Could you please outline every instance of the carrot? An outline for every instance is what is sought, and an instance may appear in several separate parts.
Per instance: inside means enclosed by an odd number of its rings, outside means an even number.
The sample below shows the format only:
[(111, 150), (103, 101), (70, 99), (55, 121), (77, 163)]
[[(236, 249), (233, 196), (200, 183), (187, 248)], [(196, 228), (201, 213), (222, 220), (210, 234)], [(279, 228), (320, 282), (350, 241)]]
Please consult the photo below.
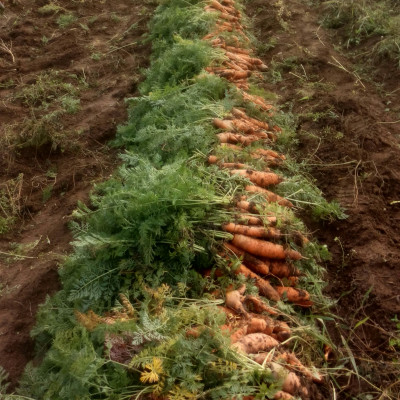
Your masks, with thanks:
[(227, 120), (223, 120), (216, 118), (213, 121), (214, 126), (220, 129), (227, 130), (233, 130), (234, 128), (232, 121)]
[(320, 374), (316, 373), (312, 373), (308, 368), (304, 366), (298, 358), (292, 353), (285, 353), (287, 352), (280, 354), (279, 359), (283, 360), (288, 364), (296, 371), (300, 372), (303, 375), (311, 380), (316, 383), (321, 383), (323, 382), (323, 378)]
[(239, 208), (255, 214), (259, 214), (258, 207), (257, 209), (257, 204), (253, 202), (243, 201), (238, 201), (236, 204)]
[(229, 68), (233, 69), (237, 71), (248, 71), (248, 68), (246, 67), (243, 68), (243, 67), (236, 64), (237, 63), (229, 62), (225, 62), (224, 64)]
[(270, 242), (252, 238), (244, 235), (239, 234), (235, 234), (232, 240), (232, 244), (244, 250), (253, 255), (267, 258), (278, 259), (284, 259), (287, 257), (294, 259), (300, 259), (302, 256), (297, 251), (291, 250), (285, 250), (282, 245), (276, 244)]
[(290, 400), (294, 399), (292, 395), (286, 392), (282, 391), (275, 392), (273, 400)]
[(275, 288), (281, 297), (283, 296), (287, 296), (288, 301), (295, 303), (302, 303), (310, 300), (310, 295), (307, 291), (290, 287), (286, 287), (282, 286), (281, 287), (277, 287)]
[(225, 46), (226, 50), (233, 53), (238, 53), (248, 55), (250, 54), (251, 50), (240, 48), (241, 47)]
[(249, 134), (251, 134), (258, 130), (258, 127), (247, 121), (239, 119), (233, 119), (232, 122), (237, 130), (239, 130)]
[(259, 353), (254, 357), (254, 361), (261, 365), (265, 362), (266, 363), (271, 362), (273, 358), (273, 354), (270, 352), (262, 352), (260, 353)]
[(279, 294), (275, 290), (268, 281), (261, 278), (244, 265), (240, 264), (238, 268), (235, 272), (237, 274), (241, 274), (247, 277), (255, 280), (255, 285), (258, 289), (260, 294), (264, 296), (273, 301), (278, 301), (280, 298)]
[(245, 135), (236, 134), (229, 132), (225, 132), (223, 133), (217, 134), (218, 140), (219, 138), (220, 143), (229, 143), (233, 144), (240, 143), (246, 146), (256, 141), (258, 141), (261, 139), (258, 137), (253, 135), (243, 136)]
[(289, 373), (284, 380), (282, 387), (282, 390), (292, 395), (296, 395), (300, 390), (302, 386), (299, 378), (295, 373), (291, 372), (290, 372)]
[(252, 182), (259, 186), (264, 187), (271, 185), (275, 185), (281, 183), (283, 180), (283, 178), (275, 173), (269, 172), (254, 171), (254, 170), (249, 169), (247, 170), (232, 170), (230, 174), (237, 174), (249, 179)]
[(258, 333), (256, 332), (264, 333), (268, 335), (272, 333), (273, 329), (272, 325), (267, 323), (267, 321), (261, 318), (252, 318), (249, 323), (247, 327), (247, 332), (248, 334), (253, 333)]
[(274, 320), (274, 328), (273, 332), (275, 333), (284, 332), (291, 332), (291, 330), (289, 326), (286, 322), (278, 320)]
[(252, 227), (231, 223), (227, 223), (222, 226), (222, 229), (230, 233), (236, 233), (245, 235), (258, 238), (272, 238), (277, 239), (281, 237), (280, 231), (274, 228), (269, 228), (267, 229), (263, 227)]
[(238, 290), (234, 290), (226, 293), (226, 296), (225, 303), (227, 307), (232, 309), (240, 314), (247, 316), (247, 312), (244, 307), (241, 301), (241, 295), (239, 291)]
[(211, 0), (210, 2), (210, 6), (222, 12), (225, 12), (226, 8), (216, 0)]
[(270, 314), (275, 316), (279, 314), (278, 313), (270, 307), (267, 306), (260, 298), (255, 296), (247, 295), (244, 300), (245, 304), (246, 304), (247, 308), (251, 308), (254, 312), (259, 313), (266, 312)]
[(301, 273), (297, 268), (290, 264), (285, 263), (276, 261), (269, 262), (270, 274), (280, 278), (287, 278), (292, 276), (296, 277), (301, 275)]
[(235, 22), (238, 21), (238, 18), (229, 14), (226, 12), (221, 12), (219, 16), (219, 18), (229, 21)]
[(285, 160), (286, 158), (285, 156), (274, 151), (269, 149), (259, 149), (261, 148), (257, 149), (256, 148), (255, 152), (262, 155), (269, 156), (276, 158), (278, 158), (282, 160)]
[(278, 332), (276, 335), (277, 339), (279, 342), (283, 342), (289, 339), (291, 335), (290, 332), (286, 331), (281, 331), (283, 332)]
[(268, 351), (275, 347), (279, 345), (279, 342), (274, 339), (270, 336), (263, 333), (252, 333), (246, 335), (237, 342), (233, 346), (237, 351), (248, 354), (254, 354), (258, 353), (262, 351)]
[(221, 71), (220, 71), (219, 75), (230, 80), (239, 80), (244, 79), (250, 76), (252, 72), (244, 70), (239, 71), (235, 69), (225, 69)]
[(249, 215), (247, 215), (241, 214), (237, 216), (237, 221), (240, 222), (250, 225), (256, 225), (254, 226), (262, 225), (263, 223), (263, 222), (260, 218)]
[(279, 204), (280, 205), (285, 206), (289, 208), (293, 208), (293, 204), (289, 201), (274, 193), (265, 189), (255, 185), (247, 185), (245, 188), (246, 191), (256, 193), (260, 193), (264, 195), (266, 199), (270, 202), (275, 202)]
[(247, 326), (244, 326), (233, 333), (230, 337), (231, 343), (233, 344), (237, 342), (243, 338), (247, 333)]
[(269, 271), (269, 267), (265, 263), (260, 260), (241, 250), (229, 243), (224, 243), (225, 248), (226, 248), (238, 257), (243, 257), (243, 263), (252, 271), (258, 274), (263, 275), (268, 275)]
[(232, 110), (232, 114), (238, 118), (240, 118), (244, 119), (253, 125), (255, 125), (261, 128), (262, 129), (268, 130), (269, 129), (269, 125), (266, 123), (258, 120), (254, 118), (250, 117), (243, 111), (237, 108), (233, 108)]
[(218, 161), (218, 157), (217, 157), (214, 155), (210, 155), (208, 158), (208, 163), (211, 164), (216, 164)]

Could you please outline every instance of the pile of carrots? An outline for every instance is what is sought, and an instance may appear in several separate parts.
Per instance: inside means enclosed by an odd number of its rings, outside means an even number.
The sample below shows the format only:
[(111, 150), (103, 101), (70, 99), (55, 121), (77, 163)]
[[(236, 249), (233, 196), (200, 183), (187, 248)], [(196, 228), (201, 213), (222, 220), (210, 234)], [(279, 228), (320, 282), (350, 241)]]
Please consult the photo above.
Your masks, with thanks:
[[(217, 135), (221, 146), (230, 148), (235, 151), (237, 162), (225, 162), (214, 155), (208, 156), (208, 162), (230, 171), (231, 175), (240, 175), (252, 182), (244, 188), (248, 194), (241, 197), (235, 205), (236, 220), (222, 225), (223, 230), (232, 234), (234, 238), (229, 242), (225, 243), (220, 255), (228, 261), (229, 265), (235, 265), (234, 261), (240, 259), (240, 265), (234, 272), (245, 276), (253, 281), (259, 292), (259, 296), (244, 296), (245, 286), (237, 290), (228, 290), (225, 294), (225, 307), (222, 308), (230, 322), (223, 327), (230, 332), (233, 347), (239, 352), (251, 355), (255, 361), (270, 368), (277, 377), (283, 378), (283, 390), (277, 393), (273, 399), (290, 399), (294, 396), (309, 398), (307, 384), (301, 381), (322, 382), (322, 377), (312, 372), (302, 364), (294, 354), (284, 350), (284, 342), (291, 337), (291, 329), (287, 324), (274, 318), (278, 316), (276, 309), (268, 306), (263, 297), (273, 302), (283, 299), (303, 308), (311, 307), (313, 303), (308, 292), (296, 287), (301, 271), (291, 263), (302, 258), (301, 254), (285, 245), (282, 234), (275, 226), (278, 218), (273, 215), (259, 217), (259, 208), (247, 198), (254, 194), (261, 194), (267, 202), (274, 202), (284, 207), (292, 208), (294, 204), (274, 193), (271, 188), (282, 182), (283, 178), (268, 168), (270, 166), (279, 166), (286, 157), (270, 149), (264, 149), (263, 145), (273, 143), (281, 131), (278, 127), (248, 116), (243, 109), (234, 108), (226, 119), (213, 119), (213, 125), (221, 131)], [(235, 8), (233, 0), (211, 0), (205, 8), (206, 12), (219, 12), (216, 30), (204, 37), (211, 45), (224, 51), (226, 59), (221, 66), (207, 68), (208, 72), (225, 78), (238, 88), (244, 100), (271, 114), (274, 108), (262, 98), (248, 93), (249, 86), (248, 79), (251, 75), (267, 69), (261, 60), (251, 56), (251, 51), (241, 47), (240, 42), (249, 42), (241, 23), (241, 13)], [(268, 167), (261, 171), (256, 170), (240, 161), (241, 150), (252, 143), (259, 143), (260, 147), (249, 154), (255, 159), (263, 159)], [(220, 35), (224, 31), (231, 32), (230, 38), (237, 44), (229, 47)], [(271, 278), (281, 283), (284, 278), (287, 286), (281, 284), (273, 285), (269, 282)], [(306, 244), (309, 240), (300, 234), (301, 243)], [(215, 274), (223, 274), (220, 270)]]
[[(225, 313), (227, 322), (221, 328), (230, 335), (232, 348), (270, 370), (275, 378), (283, 383), (282, 389), (274, 395), (274, 400), (288, 400), (298, 396), (304, 400), (310, 398), (309, 388), (312, 383), (322, 383), (323, 377), (317, 372), (305, 366), (287, 346), (292, 336), (292, 328), (281, 317), (277, 308), (273, 307), (274, 302), (285, 300), (303, 308), (310, 308), (313, 304), (310, 294), (297, 286), (302, 273), (293, 263), (303, 258), (300, 252), (289, 247), (285, 242), (285, 236), (276, 226), (279, 218), (275, 215), (260, 215), (260, 208), (249, 199), (255, 194), (262, 195), (266, 203), (276, 203), (282, 207), (294, 208), (291, 202), (273, 192), (273, 187), (283, 182), (283, 177), (272, 171), (269, 167), (279, 166), (285, 160), (285, 156), (264, 146), (272, 146), (282, 129), (247, 115), (244, 109), (233, 108), (230, 115), (224, 119), (213, 119), (213, 125), (221, 131), (217, 135), (221, 146), (234, 150), (236, 157), (236, 162), (227, 162), (212, 153), (208, 158), (208, 163), (227, 170), (233, 175), (238, 175), (250, 181), (245, 187), (245, 193), (233, 205), (235, 219), (222, 225), (222, 229), (232, 235), (232, 239), (224, 243), (219, 254), (236, 275), (240, 274), (251, 280), (258, 290), (258, 295), (245, 294), (246, 286), (235, 289), (231, 287), (224, 293), (217, 291), (215, 295), (225, 298), (225, 305), (218, 307)], [(271, 115), (275, 109), (261, 97), (249, 94), (248, 77), (267, 69), (261, 60), (252, 56), (250, 50), (241, 47), (242, 42), (249, 42), (241, 22), (241, 13), (235, 8), (233, 0), (211, 0), (204, 10), (219, 13), (215, 31), (202, 38), (223, 51), (227, 57), (222, 66), (210, 66), (207, 71), (225, 78), (237, 87), (243, 99)], [(134, 318), (134, 310), (128, 299), (122, 295), (120, 301), (124, 308), (124, 312), (114, 312), (107, 317), (101, 317), (90, 311), (86, 315), (76, 311), (76, 317), (87, 329), (92, 330), (99, 324), (113, 324), (117, 321), (124, 321)], [(254, 159), (262, 159), (267, 167), (260, 171), (253, 168), (240, 160), (243, 148), (257, 142), (261, 147), (251, 149), (250, 156)], [(302, 246), (308, 243), (308, 239), (296, 231), (292, 234)], [(226, 31), (230, 33), (235, 46), (228, 45), (220, 34)], [(197, 336), (201, 327), (186, 330), (187, 336)], [(220, 277), (223, 272), (217, 269), (214, 274)], [(246, 396), (245, 400), (252, 400), (253, 396)], [(206, 271), (205, 275), (210, 275), (212, 271)]]

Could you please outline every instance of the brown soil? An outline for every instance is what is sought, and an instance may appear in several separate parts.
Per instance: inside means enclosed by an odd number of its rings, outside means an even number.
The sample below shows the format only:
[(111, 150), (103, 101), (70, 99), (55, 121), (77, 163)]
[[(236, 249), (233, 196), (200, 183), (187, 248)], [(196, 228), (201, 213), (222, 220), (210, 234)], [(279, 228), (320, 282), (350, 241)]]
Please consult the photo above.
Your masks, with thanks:
[[(261, 50), (271, 48), (263, 53), (264, 63), (270, 66), (264, 89), (279, 95), (279, 102), (284, 109), (298, 116), (297, 130), (299, 139), (300, 158), (307, 158), (312, 165), (312, 174), (328, 199), (337, 199), (345, 209), (349, 217), (345, 220), (322, 224), (310, 223), (310, 227), (318, 239), (329, 246), (333, 259), (327, 264), (329, 284), (325, 293), (338, 302), (333, 311), (339, 316), (337, 324), (331, 324), (329, 331), (342, 354), (347, 355), (346, 367), (352, 371), (349, 352), (343, 345), (341, 335), (348, 342), (357, 362), (359, 374), (378, 387), (387, 390), (383, 395), (362, 379), (337, 376), (340, 387), (336, 389), (337, 398), (399, 398), (400, 385), (393, 361), (396, 357), (395, 349), (389, 345), (389, 339), (396, 334), (392, 319), (400, 313), (400, 295), (399, 291), (400, 273), (400, 204), (395, 202), (400, 200), (400, 128), (399, 119), (400, 101), (395, 90), (400, 82), (400, 72), (393, 67), (391, 75), (386, 72), (387, 65), (378, 66), (375, 75), (381, 78), (381, 92), (372, 82), (360, 81), (353, 73), (355, 67), (349, 59), (336, 51), (331, 36), (318, 25), (319, 10), (308, 7), (304, 1), (267, 2), (255, 0), (248, 4), (247, 12), (253, 19)], [(358, 397), (362, 393), (373, 397)], [(365, 322), (354, 328), (366, 318)]]
[[(13, 54), (3, 48), (0, 52), (0, 137), (2, 145), (0, 152), (0, 189), (5, 190), (9, 181), (20, 176), (22, 187), (13, 194), (18, 213), (18, 220), (12, 231), (0, 236), (0, 364), (9, 374), (12, 385), (16, 382), (33, 353), (33, 343), (28, 334), (34, 324), (36, 310), (45, 297), (58, 289), (57, 264), (70, 249), (71, 236), (67, 224), (78, 201), (87, 201), (92, 184), (108, 176), (117, 164), (116, 154), (105, 145), (115, 135), (116, 126), (127, 118), (124, 98), (135, 95), (140, 78), (139, 69), (147, 65), (150, 48), (142, 44), (141, 40), (154, 7), (150, 2), (116, 0), (78, 2), (74, 1), (62, 2), (63, 10), (46, 14), (40, 13), (39, 8), (46, 5), (47, 1), (5, 1), (5, 12), (0, 17), (0, 37)], [(35, 147), (18, 148), (14, 146), (7, 147), (4, 140), (7, 127), (22, 122), (31, 117), (31, 107), (14, 96), (37, 81), (40, 73), (57, 70), (65, 78), (73, 74), (87, 83), (80, 91), (80, 112), (62, 115), (57, 123), (59, 141)], [(57, 22), (59, 15), (73, 13), (78, 19), (63, 30)]]

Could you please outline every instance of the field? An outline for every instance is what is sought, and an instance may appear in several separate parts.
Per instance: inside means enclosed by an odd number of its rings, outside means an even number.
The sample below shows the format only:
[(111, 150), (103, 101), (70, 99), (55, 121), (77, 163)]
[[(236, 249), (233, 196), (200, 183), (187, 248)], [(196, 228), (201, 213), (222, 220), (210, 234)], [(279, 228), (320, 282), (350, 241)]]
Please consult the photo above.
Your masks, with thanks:
[[(211, 46), (202, 39), (218, 21), (218, 10), (203, 13), (204, 3), (173, 0), (159, 4), (124, 0), (49, 2), (29, 1), (6, 1), (0, 20), (0, 398), (96, 398), (113, 399), (267, 398), (336, 399), (398, 399), (400, 392), (399, 210), (400, 204), (400, 104), (397, 5), (389, 2), (353, 2), (351, 11), (344, 2), (250, 0), (239, 6), (244, 22), (237, 29), (239, 41), (222, 30), (211, 36)], [(248, 200), (246, 235), (253, 219), (262, 221), (264, 239), (272, 240), (299, 273), (265, 273), (273, 289), (252, 272), (245, 272), (246, 255), (228, 256), (223, 242), (230, 241), (241, 248), (236, 205), (242, 210)], [(238, 331), (254, 329), (251, 321), (270, 321), (273, 314), (274, 327), (269, 334), (281, 344), (264, 357), (261, 371), (251, 350), (245, 350), (246, 357), (228, 348), (226, 331), (233, 332), (236, 349), (246, 346)], [(243, 79), (227, 68), (220, 42), (252, 50), (262, 66)], [(236, 140), (255, 140), (249, 147), (218, 146), (215, 133), (222, 141), (225, 127), (242, 118), (253, 126), (246, 139), (235, 131)], [(271, 186), (289, 203), (244, 191), (260, 169), (280, 179)], [(276, 362), (301, 376), (301, 384), (289, 385), (287, 372), (277, 371)], [(293, 284), (304, 298), (290, 299), (289, 288), (276, 303), (276, 292)], [(231, 55), (230, 67), (240, 65), (251, 65), (249, 59)], [(251, 301), (260, 294), (266, 298), (262, 314)], [(261, 139), (270, 153), (266, 158), (255, 156)], [(239, 25), (240, 14), (224, 15), (225, 19)], [(246, 89), (256, 104), (239, 96)], [(278, 218), (277, 231), (271, 224), (271, 216)], [(38, 313), (38, 306), (57, 293)], [(260, 134), (255, 125), (269, 126)], [(197, 351), (195, 362), (189, 356)]]

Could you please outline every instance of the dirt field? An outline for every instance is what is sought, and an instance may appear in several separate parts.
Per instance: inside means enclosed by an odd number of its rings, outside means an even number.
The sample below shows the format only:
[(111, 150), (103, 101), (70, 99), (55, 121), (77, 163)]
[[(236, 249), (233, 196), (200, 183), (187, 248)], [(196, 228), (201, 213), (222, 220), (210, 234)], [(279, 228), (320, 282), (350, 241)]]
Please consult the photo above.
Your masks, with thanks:
[[(68, 229), (68, 220), (78, 201), (88, 201), (88, 194), (94, 183), (108, 176), (118, 163), (114, 152), (106, 146), (118, 126), (126, 117), (124, 98), (135, 95), (141, 69), (147, 65), (151, 46), (141, 43), (155, 4), (119, 0), (67, 2), (59, 9), (45, 10), (46, 2), (29, 0), (5, 2), (5, 12), (0, 18), (0, 31), (3, 46), (0, 50), (0, 187), (14, 206), (3, 211), (2, 217), (14, 212), (16, 221), (9, 232), (0, 234), (0, 361), (14, 385), (34, 352), (29, 333), (34, 324), (37, 307), (50, 294), (58, 289), (57, 265), (70, 248), (71, 235)], [(348, 219), (322, 225), (309, 220), (309, 228), (321, 242), (327, 244), (334, 257), (328, 265), (327, 294), (337, 302), (333, 311), (339, 318), (337, 324), (328, 323), (329, 332), (336, 344), (349, 354), (344, 366), (354, 372), (351, 359), (354, 354), (361, 381), (353, 374), (337, 376), (342, 388), (337, 398), (369, 399), (355, 395), (377, 393), (367, 381), (383, 389), (398, 384), (396, 371), (392, 369), (396, 352), (388, 341), (396, 335), (395, 316), (400, 314), (400, 298), (398, 286), (400, 279), (400, 146), (400, 91), (395, 90), (400, 80), (400, 72), (387, 63), (378, 66), (374, 79), (380, 78), (379, 86), (354, 72), (356, 67), (349, 58), (338, 52), (334, 39), (318, 25), (319, 11), (301, 1), (269, 2), (254, 0), (247, 5), (247, 13), (253, 20), (261, 57), (270, 68), (264, 84), (265, 90), (276, 94), (283, 109), (297, 116), (297, 129), (299, 137), (299, 159), (307, 158), (312, 166), (311, 172), (328, 199), (337, 199), (347, 211)], [(56, 118), (50, 120), (51, 131), (45, 131), (45, 141), (32, 145), (31, 139), (22, 135), (17, 143), (9, 140), (10, 132), (21, 132), (34, 121), (46, 121), (45, 116), (55, 112)], [(55, 90), (49, 95), (32, 97), (30, 90), (41, 78), (48, 79), (43, 86), (70, 84), (76, 89), (69, 93), (70, 86)], [(342, 336), (349, 343), (350, 349), (343, 347)], [(68, 104), (77, 106), (68, 110)]]
[[(17, 221), (10, 232), (0, 235), (0, 361), (14, 383), (32, 356), (33, 344), (28, 333), (35, 322), (35, 313), (39, 304), (58, 288), (57, 265), (62, 256), (69, 251), (72, 238), (67, 226), (70, 216), (78, 201), (87, 201), (89, 192), (95, 182), (103, 179), (111, 173), (117, 162), (114, 152), (106, 146), (115, 133), (116, 126), (127, 118), (123, 98), (135, 95), (140, 76), (140, 68), (146, 68), (150, 47), (141, 43), (153, 6), (144, 2), (108, 1), (63, 2), (62, 9), (46, 10), (46, 1), (33, 1), (5, 2), (5, 13), (0, 18), (0, 30), (3, 47), (0, 51), (0, 189), (7, 194), (6, 200), (12, 199)], [(54, 111), (58, 112), (56, 120), (50, 120), (54, 130), (49, 133), (50, 138), (41, 146), (24, 145), (29, 138), (22, 137), (18, 143), (11, 143), (7, 136), (10, 129), (18, 133), (33, 120), (39, 121)], [(56, 97), (64, 93), (50, 93), (45, 100), (47, 105), (39, 104), (33, 96), (40, 97), (40, 93), (29, 97), (42, 77), (45, 88), (68, 83), (77, 88), (74, 101), (80, 106), (73, 112), (60, 112)], [(73, 15), (72, 21), (67, 27), (60, 18), (65, 15)]]
[[(359, 372), (379, 387), (387, 387), (391, 384), (399, 385), (398, 377), (389, 364), (396, 356), (395, 348), (389, 346), (389, 339), (396, 334), (393, 320), (400, 312), (399, 282), (400, 278), (400, 202), (400, 122), (400, 109), (399, 92), (400, 72), (384, 63), (378, 67), (374, 79), (380, 78), (379, 94), (376, 85), (354, 74), (356, 67), (349, 59), (335, 50), (335, 40), (319, 26), (320, 10), (311, 8), (299, 1), (286, 1), (284, 9), (258, 0), (250, 3), (247, 13), (255, 18), (258, 39), (266, 47), (274, 47), (264, 53), (264, 62), (271, 67), (265, 89), (278, 94), (280, 104), (298, 117), (299, 159), (307, 158), (312, 166), (312, 174), (329, 200), (337, 199), (347, 211), (348, 219), (322, 225), (309, 224), (316, 237), (328, 246), (334, 257), (328, 265), (327, 294), (338, 302), (334, 311), (340, 318), (338, 326), (331, 326), (330, 333), (340, 347), (342, 334), (349, 342), (359, 365)], [(357, 379), (349, 380), (343, 380), (343, 397), (369, 392), (372, 388), (363, 381), (359, 385)]]

